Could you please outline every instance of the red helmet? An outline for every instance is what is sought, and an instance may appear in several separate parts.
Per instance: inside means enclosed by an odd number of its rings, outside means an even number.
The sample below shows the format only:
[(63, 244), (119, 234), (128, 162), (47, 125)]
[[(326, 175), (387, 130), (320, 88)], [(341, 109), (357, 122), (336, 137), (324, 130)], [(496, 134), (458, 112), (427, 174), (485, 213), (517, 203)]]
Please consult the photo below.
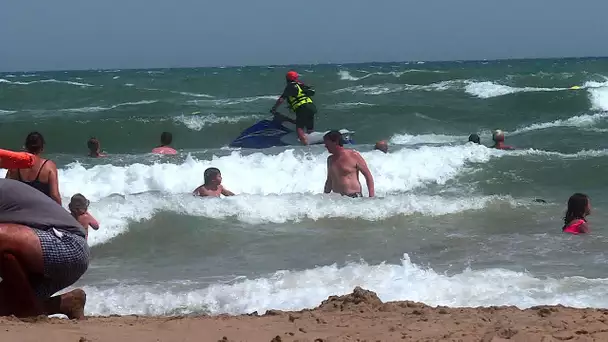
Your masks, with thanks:
[(295, 71), (288, 71), (286, 75), (286, 79), (289, 81), (293, 81), (297, 80), (299, 76), (297, 72)]

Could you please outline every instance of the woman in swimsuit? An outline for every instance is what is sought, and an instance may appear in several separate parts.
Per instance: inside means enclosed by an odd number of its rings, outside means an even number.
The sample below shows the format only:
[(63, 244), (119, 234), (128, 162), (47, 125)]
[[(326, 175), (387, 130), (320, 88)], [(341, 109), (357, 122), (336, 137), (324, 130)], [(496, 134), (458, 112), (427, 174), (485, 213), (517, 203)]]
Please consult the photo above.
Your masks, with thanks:
[(26, 137), (25, 144), (26, 151), (34, 155), (34, 163), (32, 167), (27, 169), (9, 169), (7, 173), (6, 178), (17, 180), (27, 184), (49, 196), (61, 206), (61, 198), (58, 187), (57, 165), (52, 161), (40, 157), (40, 154), (43, 152), (45, 143), (43, 136), (37, 132), (32, 132)]
[(575, 193), (568, 199), (568, 207), (564, 219), (563, 232), (573, 234), (575, 235), (583, 233), (589, 233), (589, 229), (587, 223), (586, 218), (591, 212), (590, 202), (587, 195), (579, 193)]

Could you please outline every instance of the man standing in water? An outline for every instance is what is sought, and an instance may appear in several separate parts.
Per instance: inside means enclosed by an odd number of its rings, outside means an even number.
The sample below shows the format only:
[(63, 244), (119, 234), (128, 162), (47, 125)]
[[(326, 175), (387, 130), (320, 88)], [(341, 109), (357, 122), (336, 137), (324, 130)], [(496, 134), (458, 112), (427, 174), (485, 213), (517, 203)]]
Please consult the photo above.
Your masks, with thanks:
[(369, 193), (369, 197), (375, 197), (374, 181), (370, 171), (364, 159), (357, 151), (345, 149), (343, 145), (342, 135), (339, 131), (333, 130), (324, 135), (324, 141), (326, 148), (331, 155), (327, 158), (327, 177), (324, 189), (324, 193), (336, 192), (348, 197), (363, 197), (361, 184), (359, 180), (359, 172), (361, 172), (365, 178)]
[(287, 84), (282, 94), (271, 109), (271, 113), (276, 115), (276, 110), (285, 99), (287, 99), (290, 110), (296, 114), (295, 124), (299, 140), (303, 145), (308, 145), (307, 137), (304, 130), (305, 128), (307, 133), (311, 133), (314, 129), (314, 117), (317, 111), (316, 107), (311, 98), (315, 93), (313, 89), (298, 80), (299, 74), (294, 71), (289, 71), (286, 75), (286, 80)]

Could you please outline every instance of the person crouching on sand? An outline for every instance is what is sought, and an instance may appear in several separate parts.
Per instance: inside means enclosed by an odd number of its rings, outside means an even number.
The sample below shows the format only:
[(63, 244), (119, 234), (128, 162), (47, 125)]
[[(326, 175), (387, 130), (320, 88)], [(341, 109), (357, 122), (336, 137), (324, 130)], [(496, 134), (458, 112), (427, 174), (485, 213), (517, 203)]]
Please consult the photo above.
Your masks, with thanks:
[(583, 233), (589, 233), (589, 230), (586, 218), (591, 212), (591, 208), (590, 201), (587, 195), (580, 193), (575, 193), (568, 200), (568, 205), (564, 220), (563, 232), (573, 234), (575, 235)]
[(212, 167), (206, 169), (204, 173), (204, 184), (200, 186), (193, 191), (193, 194), (197, 196), (208, 197), (220, 197), (220, 195), (229, 196), (234, 196), (234, 193), (233, 193), (227, 189), (221, 184), (222, 180), (221, 174), (219, 169)]
[(71, 200), (68, 206), (71, 213), (74, 218), (81, 224), (84, 229), (85, 233), (85, 238), (89, 239), (88, 238), (88, 230), (89, 226), (95, 230), (99, 230), (99, 224), (97, 220), (88, 212), (88, 209), (90, 202), (86, 197), (79, 193), (77, 193), (71, 197)]
[(2, 282), (0, 288), (0, 316), (34, 317), (40, 315), (64, 314), (71, 319), (84, 319), (84, 309), (86, 301), (86, 293), (81, 289), (75, 289), (62, 294), (55, 294), (77, 282), (88, 268), (90, 253), (83, 228), (64, 208), (42, 192), (22, 182), (10, 179), (0, 179), (0, 267)]

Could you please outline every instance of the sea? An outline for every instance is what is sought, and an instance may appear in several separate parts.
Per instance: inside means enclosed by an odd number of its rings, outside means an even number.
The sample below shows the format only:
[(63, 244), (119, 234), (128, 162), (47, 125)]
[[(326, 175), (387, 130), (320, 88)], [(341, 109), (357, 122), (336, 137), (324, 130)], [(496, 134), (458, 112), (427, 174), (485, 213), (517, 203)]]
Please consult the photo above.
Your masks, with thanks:
[[(329, 296), (350, 293), (356, 286), (375, 291), (383, 301), (410, 300), (435, 305), (462, 306), (514, 305), (523, 308), (544, 304), (560, 304), (577, 307), (608, 307), (608, 198), (608, 58), (383, 63), (134, 70), (103, 70), (0, 73), (0, 141), (2, 148), (20, 150), (29, 131), (40, 131), (47, 140), (44, 155), (57, 163), (64, 208), (76, 192), (91, 199), (90, 213), (100, 221), (100, 230), (90, 230), (91, 261), (88, 271), (75, 285), (87, 291), (87, 315), (137, 314), (141, 315), (242, 314), (271, 309), (294, 310), (314, 307)], [(302, 81), (315, 87), (317, 109), (316, 130), (347, 129), (354, 131), (352, 148), (360, 152), (368, 164), (375, 182), (376, 197), (370, 199), (362, 176), (364, 199), (323, 193), (328, 153), (323, 145), (278, 147), (261, 150), (228, 147), (230, 142), (255, 122), (270, 117), (269, 111), (285, 85), (284, 74), (291, 69), (299, 71)], [(592, 207), (589, 235), (575, 236), (561, 232), (567, 199), (578, 191), (590, 196)], [(220, 168), (224, 186), (237, 194), (233, 197), (198, 198), (191, 195), (208, 167)], [(163, 131), (171, 132), (178, 156), (161, 156), (151, 154)], [(492, 150), (491, 131), (501, 128), (515, 151)], [(87, 158), (88, 138), (97, 137), (107, 158)], [(387, 155), (372, 148), (379, 139), (390, 143)], [(481, 135), (481, 145), (466, 142), (472, 132)]]

